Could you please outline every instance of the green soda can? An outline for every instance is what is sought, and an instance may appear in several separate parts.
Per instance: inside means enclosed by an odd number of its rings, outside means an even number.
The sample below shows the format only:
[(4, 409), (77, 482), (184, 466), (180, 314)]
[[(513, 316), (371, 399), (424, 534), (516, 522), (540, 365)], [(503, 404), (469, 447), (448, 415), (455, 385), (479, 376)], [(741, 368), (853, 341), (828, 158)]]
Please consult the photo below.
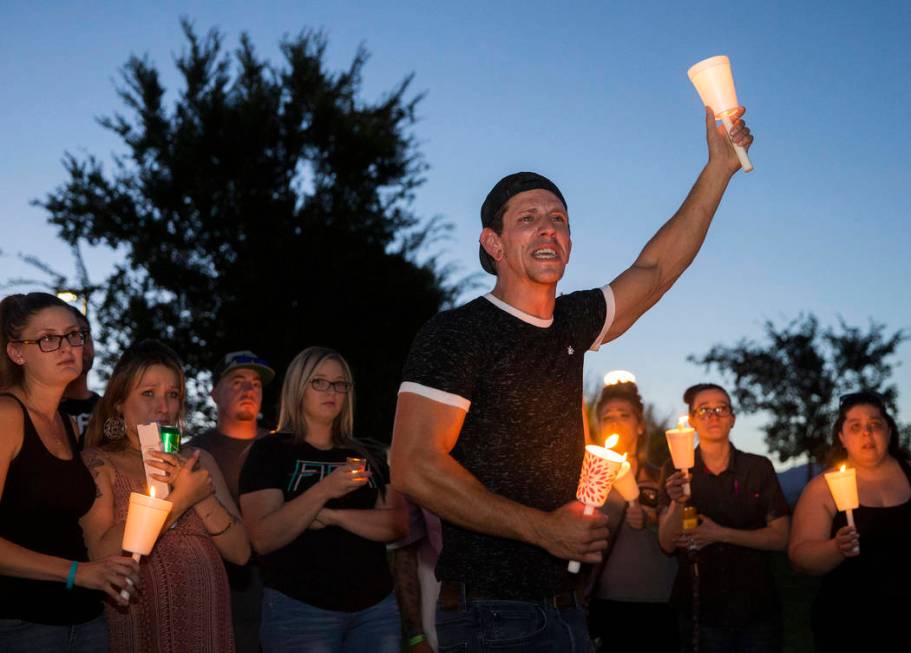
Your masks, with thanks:
[(159, 429), (162, 446), (162, 451), (166, 453), (170, 453), (174, 454), (179, 453), (180, 449), (181, 434), (179, 428), (175, 426), (159, 425)]

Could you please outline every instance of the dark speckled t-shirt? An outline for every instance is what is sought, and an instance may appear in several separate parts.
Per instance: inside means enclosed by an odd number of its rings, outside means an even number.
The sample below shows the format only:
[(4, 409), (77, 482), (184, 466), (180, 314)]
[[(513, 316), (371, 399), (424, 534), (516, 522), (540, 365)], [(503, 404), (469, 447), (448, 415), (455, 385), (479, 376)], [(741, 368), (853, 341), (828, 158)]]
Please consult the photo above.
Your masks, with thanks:
[[(522, 504), (549, 512), (574, 499), (585, 445), (581, 413), (584, 353), (597, 349), (613, 318), (613, 294), (608, 287), (559, 296), (551, 321), (534, 318), (488, 294), (431, 319), (417, 335), (406, 363), (400, 392), (412, 392), (468, 411), (452, 456), (492, 492)], [(522, 542), (480, 534), (443, 521), (443, 548), (436, 571), (438, 579), (464, 582), (473, 592), (495, 598), (537, 598), (571, 589), (573, 582), (565, 561), (557, 559), (544, 550)]]

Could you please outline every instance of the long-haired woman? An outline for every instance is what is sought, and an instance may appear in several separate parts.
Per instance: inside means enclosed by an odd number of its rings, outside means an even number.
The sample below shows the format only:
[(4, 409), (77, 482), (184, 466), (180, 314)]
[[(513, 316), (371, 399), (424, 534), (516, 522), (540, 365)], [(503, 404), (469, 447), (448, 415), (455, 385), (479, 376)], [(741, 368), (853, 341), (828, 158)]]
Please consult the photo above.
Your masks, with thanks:
[(823, 578), (812, 612), (812, 624), (817, 651), (868, 650), (886, 650), (907, 637), (905, 622), (911, 608), (911, 467), (906, 453), (899, 447), (897, 426), (882, 397), (875, 392), (865, 391), (842, 396), (832, 435), (832, 460), (855, 470), (860, 507), (853, 511), (856, 528), (849, 526), (844, 512), (838, 510), (822, 473), (806, 486), (796, 506), (788, 549), (790, 560), (797, 570)]
[[(173, 487), (167, 498), (174, 506), (150, 556), (141, 561), (142, 592), (130, 605), (107, 605), (111, 651), (223, 652), (233, 650), (229, 590), (222, 558), (238, 564), (246, 562), (250, 553), (249, 540), (216, 462), (206, 451), (183, 451), (184, 457), (158, 452), (155, 475)], [(177, 424), (183, 414), (185, 383), (181, 362), (172, 349), (152, 339), (131, 346), (118, 361), (87, 428), (84, 458), (96, 481), (99, 497), (84, 522), (89, 552), (93, 558), (120, 551), (131, 492), (147, 493), (146, 474), (136, 425), (152, 423)]]
[(621, 382), (605, 386), (597, 403), (596, 411), (601, 438), (595, 438), (598, 444), (615, 432), (620, 438), (615, 450), (628, 454), (631, 470), (640, 488), (640, 500), (628, 505), (616, 489), (612, 490), (605, 505), (612, 535), (610, 547), (596, 579), (590, 609), (590, 625), (593, 638), (600, 638), (605, 649), (623, 648), (628, 645), (638, 649), (670, 651), (677, 649), (676, 614), (668, 602), (677, 569), (676, 561), (662, 552), (657, 537), (657, 501), (661, 487), (661, 469), (647, 461), (648, 436), (644, 414), (644, 405), (635, 382)]
[(311, 347), (301, 352), (289, 365), (282, 388), (278, 434), (256, 441), (242, 470), (240, 485), (242, 512), (263, 570), (265, 588), (261, 640), (265, 652), (292, 650), (398, 652), (400, 624), (384, 544), (402, 537), (407, 527), (407, 514), (400, 496), (388, 486), (388, 474), (383, 460), (353, 437), (354, 387), (350, 368), (342, 356), (329, 348)]
[(65, 387), (81, 373), (84, 335), (68, 305), (47, 292), (10, 295), (0, 302), (0, 441), (0, 650), (7, 652), (26, 651), (94, 651), (106, 648), (106, 632), (102, 611), (101, 590), (120, 603), (120, 591), (139, 581), (136, 563), (118, 554), (97, 562), (89, 563), (80, 523), (95, 503), (95, 486), (78, 453), (73, 423), (58, 410)]

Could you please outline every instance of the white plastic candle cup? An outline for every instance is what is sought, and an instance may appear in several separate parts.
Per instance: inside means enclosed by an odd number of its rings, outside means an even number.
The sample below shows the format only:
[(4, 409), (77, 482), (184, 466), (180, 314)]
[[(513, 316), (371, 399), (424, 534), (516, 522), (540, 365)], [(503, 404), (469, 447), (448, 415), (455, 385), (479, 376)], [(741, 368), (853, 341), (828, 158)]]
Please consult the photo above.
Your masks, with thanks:
[(159, 535), (173, 504), (169, 501), (133, 492), (130, 496), (129, 506), (122, 544), (123, 550), (142, 555), (149, 555)]
[(640, 493), (639, 487), (634, 474), (631, 473), (631, 467), (629, 461), (624, 461), (623, 465), (619, 474), (614, 483), (614, 487), (625, 501), (630, 502), (637, 500)]
[[(719, 55), (701, 61), (691, 67), (688, 71), (688, 77), (696, 88), (704, 104), (712, 109), (716, 118), (724, 123), (726, 129), (729, 134), (733, 127), (730, 117), (739, 106), (729, 60), (727, 56)], [(752, 165), (744, 148), (733, 145), (745, 173), (752, 170)]]
[[(605, 502), (625, 460), (624, 456), (612, 450), (596, 445), (587, 445), (579, 482), (576, 495), (578, 500), (585, 505), (584, 514), (589, 515), (593, 514), (595, 508), (602, 506)], [(578, 573), (580, 566), (579, 561), (571, 561), (568, 566), (570, 573)]]
[[(856, 478), (856, 470), (852, 468), (844, 468), (838, 471), (828, 472), (824, 476), (835, 503), (838, 511), (845, 511), (848, 525), (855, 529), (853, 510), (859, 507), (859, 501)], [(859, 546), (854, 549), (859, 551)]]

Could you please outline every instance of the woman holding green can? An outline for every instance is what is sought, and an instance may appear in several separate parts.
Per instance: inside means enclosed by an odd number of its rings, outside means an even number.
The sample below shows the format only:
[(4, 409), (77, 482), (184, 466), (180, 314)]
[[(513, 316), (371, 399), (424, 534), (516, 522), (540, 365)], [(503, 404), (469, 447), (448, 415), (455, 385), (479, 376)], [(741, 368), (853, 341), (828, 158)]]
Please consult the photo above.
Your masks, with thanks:
[(142, 593), (128, 607), (107, 606), (111, 651), (144, 651), (193, 653), (230, 651), (234, 649), (227, 578), (221, 558), (243, 565), (250, 556), (249, 540), (219, 469), (209, 454), (200, 450), (156, 454), (160, 461), (143, 461), (137, 425), (151, 423), (178, 424), (184, 408), (185, 384), (181, 361), (172, 350), (158, 341), (146, 340), (128, 349), (118, 362), (88, 425), (84, 458), (95, 479), (99, 498), (85, 520), (86, 539), (92, 558), (120, 551), (130, 492), (146, 493), (146, 466), (156, 469), (155, 476), (172, 488), (167, 498), (174, 506), (151, 555), (141, 561)]

